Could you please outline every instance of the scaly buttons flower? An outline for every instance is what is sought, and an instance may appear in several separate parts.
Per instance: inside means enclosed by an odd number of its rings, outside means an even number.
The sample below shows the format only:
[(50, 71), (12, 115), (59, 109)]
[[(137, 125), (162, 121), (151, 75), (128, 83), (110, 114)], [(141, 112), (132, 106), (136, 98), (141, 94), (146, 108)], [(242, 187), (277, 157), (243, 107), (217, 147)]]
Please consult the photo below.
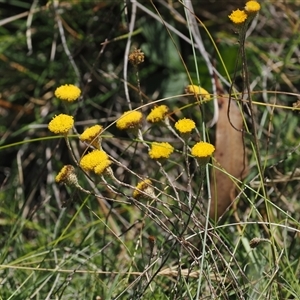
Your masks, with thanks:
[(206, 100), (210, 100), (211, 98), (209, 93), (203, 88), (196, 85), (189, 85), (185, 88), (185, 92), (187, 93), (201, 96), (202, 98)]
[(93, 151), (83, 156), (80, 161), (80, 166), (86, 171), (94, 171), (94, 170), (96, 166), (101, 164), (104, 161), (109, 159), (107, 154), (104, 151), (100, 150), (93, 150)]
[(64, 166), (55, 178), (55, 181), (58, 183), (63, 183), (69, 185), (73, 185), (77, 186), (78, 184), (77, 176), (76, 176), (74, 167), (71, 165), (68, 165)]
[(99, 143), (101, 140), (101, 139), (100, 135), (103, 130), (103, 127), (100, 125), (95, 125), (86, 129), (79, 137), (80, 140), (84, 142), (86, 142), (93, 145), (94, 147), (99, 149), (100, 145)]
[(202, 141), (197, 143), (192, 147), (191, 152), (191, 154), (196, 157), (201, 158), (208, 157), (212, 155), (215, 150), (215, 148), (212, 144), (205, 142)]
[(174, 150), (174, 149), (169, 143), (165, 142), (153, 142), (151, 146), (151, 150), (149, 152), (149, 156), (153, 159), (169, 158), (169, 157), (172, 153)]
[(72, 102), (79, 98), (81, 91), (77, 86), (70, 84), (65, 84), (67, 85), (63, 85), (57, 88), (54, 93), (57, 98), (64, 101)]
[(155, 197), (154, 189), (153, 189), (151, 180), (147, 179), (145, 179), (137, 184), (133, 193), (133, 198), (137, 199), (142, 198), (151, 198)]
[(69, 130), (73, 127), (74, 123), (74, 121), (73, 117), (65, 114), (59, 114), (59, 115), (54, 117), (49, 123), (48, 125), (48, 129), (52, 132), (56, 134), (67, 134)]
[(166, 105), (161, 105), (152, 109), (147, 118), (146, 118), (148, 122), (154, 123), (158, 122), (163, 121), (168, 112), (169, 109), (168, 108)]
[(120, 117), (116, 123), (117, 128), (121, 129), (119, 130), (133, 129), (138, 128), (142, 120), (142, 113), (138, 111), (126, 111), (128, 112), (124, 112), (121, 117)]
[(137, 66), (137, 65), (142, 63), (143, 61), (144, 63), (144, 53), (140, 50), (142, 49), (134, 49), (130, 54), (128, 58), (131, 63), (135, 66)]
[(234, 24), (239, 25), (245, 22), (247, 18), (247, 15), (244, 10), (240, 10), (238, 9), (236, 10), (235, 10), (228, 16), (229, 18)]
[(97, 165), (94, 169), (94, 171), (97, 175), (101, 175), (111, 164), (112, 162), (108, 159), (106, 159), (102, 161), (98, 164)]
[(259, 3), (256, 1), (248, 1), (245, 6), (245, 11), (248, 13), (257, 13), (260, 9), (261, 8)]
[(178, 120), (175, 124), (175, 128), (181, 133), (185, 134), (186, 133), (190, 133), (195, 127), (195, 122), (193, 120), (185, 118)]

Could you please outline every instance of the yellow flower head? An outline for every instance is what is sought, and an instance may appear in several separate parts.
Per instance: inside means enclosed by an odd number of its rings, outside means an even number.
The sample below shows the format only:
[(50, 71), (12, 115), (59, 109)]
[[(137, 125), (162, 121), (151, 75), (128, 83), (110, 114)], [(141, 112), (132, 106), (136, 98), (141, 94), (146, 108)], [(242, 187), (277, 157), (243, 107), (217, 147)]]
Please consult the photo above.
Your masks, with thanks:
[(186, 133), (190, 133), (195, 127), (195, 122), (193, 120), (185, 118), (178, 120), (175, 124), (175, 128), (181, 133), (185, 134)]
[(257, 13), (260, 9), (261, 8), (259, 3), (256, 1), (248, 1), (245, 6), (245, 9), (246, 13)]
[(103, 130), (103, 127), (99, 125), (94, 125), (94, 126), (87, 128), (79, 137), (80, 140), (87, 143), (92, 144), (95, 148), (99, 148), (99, 144), (100, 140), (101, 140), (100, 135)]
[(185, 92), (189, 94), (199, 95), (200, 96), (204, 99), (206, 100), (210, 100), (211, 98), (209, 93), (203, 88), (196, 85), (189, 85), (185, 88)]
[(141, 123), (142, 119), (142, 113), (138, 111), (126, 111), (128, 112), (124, 112), (122, 116), (120, 117), (116, 123), (117, 128), (118, 128), (121, 130), (131, 129), (135, 129), (138, 128)]
[(169, 156), (173, 153), (174, 149), (169, 143), (165, 142), (153, 142), (151, 146), (151, 150), (149, 151), (149, 155), (152, 159), (156, 159), (169, 158)]
[(81, 91), (79, 88), (74, 85), (70, 84), (65, 84), (67, 85), (63, 85), (57, 88), (54, 93), (57, 98), (64, 101), (72, 102), (79, 98)]
[(229, 18), (234, 24), (239, 25), (243, 24), (246, 20), (247, 19), (247, 15), (245, 11), (244, 10), (240, 10), (238, 9), (236, 10), (235, 10), (228, 16)]
[(73, 117), (65, 114), (59, 114), (59, 115), (54, 117), (49, 123), (48, 125), (48, 129), (52, 132), (56, 134), (67, 134), (69, 130), (73, 127), (74, 123), (74, 121)]
[(71, 165), (68, 165), (64, 166), (55, 178), (56, 183), (61, 183), (59, 182), (69, 185), (78, 185), (78, 182), (74, 167)]
[(85, 171), (94, 171), (94, 170), (96, 166), (101, 164), (104, 161), (109, 159), (108, 156), (104, 151), (100, 150), (96, 149), (98, 150), (93, 150), (93, 151), (85, 155), (81, 158), (80, 165)]
[(203, 164), (208, 162), (209, 158), (213, 153), (215, 151), (215, 147), (212, 144), (205, 142), (202, 141), (197, 143), (192, 147), (191, 152), (191, 154), (199, 159), (200, 159), (200, 163)]
[(145, 179), (137, 184), (133, 193), (133, 198), (137, 199), (142, 198), (148, 198), (153, 199), (151, 198), (155, 197), (154, 189), (153, 189), (151, 180), (147, 179)]
[(159, 122), (163, 120), (167, 114), (169, 109), (168, 108), (166, 105), (161, 105), (154, 108), (153, 108), (147, 117), (147, 121), (153, 123)]
[(97, 175), (101, 175), (101, 174), (108, 169), (112, 162), (108, 159), (106, 159), (102, 161), (98, 164), (97, 165), (94, 169), (94, 171)]

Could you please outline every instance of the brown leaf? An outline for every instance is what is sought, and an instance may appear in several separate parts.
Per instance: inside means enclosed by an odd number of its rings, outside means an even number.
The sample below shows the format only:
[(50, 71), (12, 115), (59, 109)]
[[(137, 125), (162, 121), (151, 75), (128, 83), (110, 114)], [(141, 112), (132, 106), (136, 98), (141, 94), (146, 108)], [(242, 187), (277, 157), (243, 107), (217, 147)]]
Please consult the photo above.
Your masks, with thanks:
[(229, 100), (227, 97), (220, 96), (218, 99), (219, 113), (219, 118), (216, 127), (216, 137), (215, 146), (216, 150), (214, 154), (215, 161), (214, 165), (224, 170), (232, 176), (214, 168), (212, 171), (211, 181), (210, 185), (212, 200), (210, 210), (210, 217), (216, 220), (223, 214), (235, 198), (236, 192), (234, 179), (230, 176), (240, 179), (243, 175), (244, 171), (246, 168), (246, 163), (243, 139), (243, 133), (240, 131), (243, 127), (243, 121), (241, 113), (235, 101), (231, 99), (230, 106), (230, 117), (231, 125), (228, 119), (227, 112)]

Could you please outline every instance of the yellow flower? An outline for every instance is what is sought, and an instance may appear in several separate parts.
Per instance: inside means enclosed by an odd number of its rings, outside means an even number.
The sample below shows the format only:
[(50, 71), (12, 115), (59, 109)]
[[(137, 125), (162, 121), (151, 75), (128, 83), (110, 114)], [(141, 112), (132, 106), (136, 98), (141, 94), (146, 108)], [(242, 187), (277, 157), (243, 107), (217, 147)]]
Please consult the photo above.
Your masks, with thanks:
[(93, 150), (93, 151), (85, 155), (81, 158), (80, 165), (85, 171), (94, 171), (95, 167), (100, 164), (104, 161), (109, 159), (107, 154), (104, 151), (100, 150)]
[(153, 159), (169, 158), (169, 157), (174, 150), (174, 149), (169, 143), (165, 142), (160, 142), (162, 143), (157, 142), (153, 142), (151, 146), (151, 150), (149, 152), (149, 156)]
[(59, 115), (54, 117), (49, 123), (48, 125), (48, 129), (52, 132), (56, 134), (67, 134), (69, 130), (73, 127), (74, 123), (74, 121), (73, 117), (65, 114), (59, 114)]
[(103, 130), (103, 127), (99, 125), (94, 125), (94, 126), (87, 128), (79, 137), (80, 140), (84, 142), (88, 143), (99, 149), (100, 145), (101, 138), (100, 135)]
[(228, 16), (229, 18), (234, 24), (239, 25), (245, 22), (247, 18), (247, 15), (245, 11), (244, 10), (240, 10), (239, 9), (235, 10)]
[(162, 121), (165, 117), (168, 112), (169, 109), (168, 108), (166, 105), (161, 105), (152, 109), (148, 116), (147, 117), (147, 121), (153, 123)]
[(246, 13), (257, 13), (260, 9), (261, 8), (260, 4), (256, 1), (248, 1), (245, 6), (245, 9)]
[(215, 151), (215, 147), (212, 144), (205, 142), (202, 141), (197, 143), (192, 147), (191, 152), (191, 154), (197, 158), (200, 165), (204, 165), (208, 162), (210, 157), (213, 153)]
[(199, 95), (200, 96), (204, 99), (206, 100), (210, 100), (211, 98), (209, 93), (203, 88), (196, 85), (189, 85), (185, 88), (185, 92), (189, 94)]
[(190, 133), (195, 127), (195, 122), (192, 120), (190, 119), (185, 118), (178, 120), (175, 124), (175, 128), (181, 133)]
[(64, 183), (68, 185), (73, 185), (77, 186), (78, 184), (77, 176), (76, 176), (74, 167), (71, 165), (68, 165), (64, 166), (55, 178), (55, 181), (58, 183)]
[(151, 198), (155, 197), (154, 189), (153, 189), (151, 180), (147, 179), (145, 179), (137, 184), (133, 193), (133, 198), (137, 199), (142, 198)]
[(94, 169), (94, 171), (97, 175), (101, 175), (111, 164), (112, 162), (108, 159), (106, 159), (102, 161), (98, 164), (97, 165)]
[(64, 101), (72, 102), (79, 98), (81, 91), (79, 88), (74, 85), (70, 84), (65, 84), (67, 85), (63, 85), (57, 88), (54, 93), (56, 97)]
[(138, 128), (142, 120), (142, 113), (138, 111), (126, 111), (128, 112), (124, 112), (122, 116), (120, 117), (116, 123), (117, 128), (121, 129), (119, 130), (133, 129)]

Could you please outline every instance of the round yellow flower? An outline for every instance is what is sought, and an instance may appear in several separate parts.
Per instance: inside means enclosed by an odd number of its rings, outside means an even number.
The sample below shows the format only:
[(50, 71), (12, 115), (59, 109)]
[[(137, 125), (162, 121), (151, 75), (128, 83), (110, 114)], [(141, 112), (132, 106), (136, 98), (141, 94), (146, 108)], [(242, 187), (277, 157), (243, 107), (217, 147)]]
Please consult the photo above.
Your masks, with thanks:
[(151, 146), (151, 150), (149, 150), (149, 156), (153, 159), (169, 158), (169, 156), (173, 153), (174, 149), (169, 143), (165, 142), (153, 142)]
[(126, 111), (128, 112), (124, 112), (121, 117), (120, 117), (116, 123), (117, 128), (121, 129), (119, 130), (133, 129), (138, 128), (141, 123), (142, 119), (142, 113), (138, 111)]
[(104, 151), (100, 150), (96, 149), (98, 150), (93, 150), (93, 151), (85, 155), (81, 158), (80, 165), (85, 171), (94, 171), (95, 167), (100, 164), (104, 161), (109, 159), (107, 154)]
[(145, 179), (137, 184), (133, 193), (133, 198), (137, 199), (142, 198), (151, 198), (155, 197), (154, 189), (153, 189), (151, 180), (147, 179)]
[(57, 98), (64, 101), (72, 102), (79, 98), (81, 91), (77, 86), (70, 84), (65, 84), (67, 85), (63, 85), (57, 88), (54, 93)]
[(185, 118), (178, 120), (175, 124), (175, 128), (181, 133), (185, 134), (186, 133), (190, 133), (195, 127), (195, 122), (193, 120)]
[(111, 164), (112, 162), (108, 159), (106, 159), (102, 161), (98, 164), (97, 165), (94, 169), (94, 171), (97, 175), (101, 175)]
[(84, 142), (88, 143), (94, 146), (95, 148), (99, 148), (101, 139), (100, 135), (103, 130), (103, 127), (99, 125), (95, 125), (86, 129), (79, 137), (80, 140)]
[(246, 21), (247, 17), (246, 11), (242, 10), (236, 9), (238, 10), (235, 10), (228, 16), (231, 21), (235, 24), (238, 25), (242, 24)]
[(68, 185), (77, 185), (78, 183), (77, 177), (75, 173), (75, 168), (71, 165), (67, 165), (65, 166), (64, 166), (55, 178), (55, 181), (58, 183), (64, 183)]
[(73, 127), (74, 123), (74, 121), (73, 117), (65, 114), (59, 114), (59, 115), (54, 117), (49, 123), (48, 125), (48, 129), (52, 132), (56, 134), (67, 134), (69, 130)]
[(99, 125), (95, 125), (86, 129), (79, 137), (81, 141), (84, 141), (89, 142), (96, 138), (103, 130), (103, 127)]
[(189, 85), (185, 88), (185, 92), (189, 94), (199, 95), (200, 96), (204, 99), (206, 100), (210, 100), (211, 98), (209, 93), (203, 88), (196, 85)]
[(168, 108), (166, 105), (161, 105), (154, 108), (153, 108), (147, 117), (147, 121), (153, 123), (159, 122), (163, 120), (167, 114), (169, 109)]
[(260, 9), (261, 8), (260, 4), (256, 1), (248, 1), (245, 6), (245, 11), (248, 13), (257, 13)]
[(197, 143), (192, 147), (191, 152), (192, 155), (199, 158), (203, 158), (211, 156), (215, 150), (215, 148), (212, 144), (205, 142), (202, 141)]

